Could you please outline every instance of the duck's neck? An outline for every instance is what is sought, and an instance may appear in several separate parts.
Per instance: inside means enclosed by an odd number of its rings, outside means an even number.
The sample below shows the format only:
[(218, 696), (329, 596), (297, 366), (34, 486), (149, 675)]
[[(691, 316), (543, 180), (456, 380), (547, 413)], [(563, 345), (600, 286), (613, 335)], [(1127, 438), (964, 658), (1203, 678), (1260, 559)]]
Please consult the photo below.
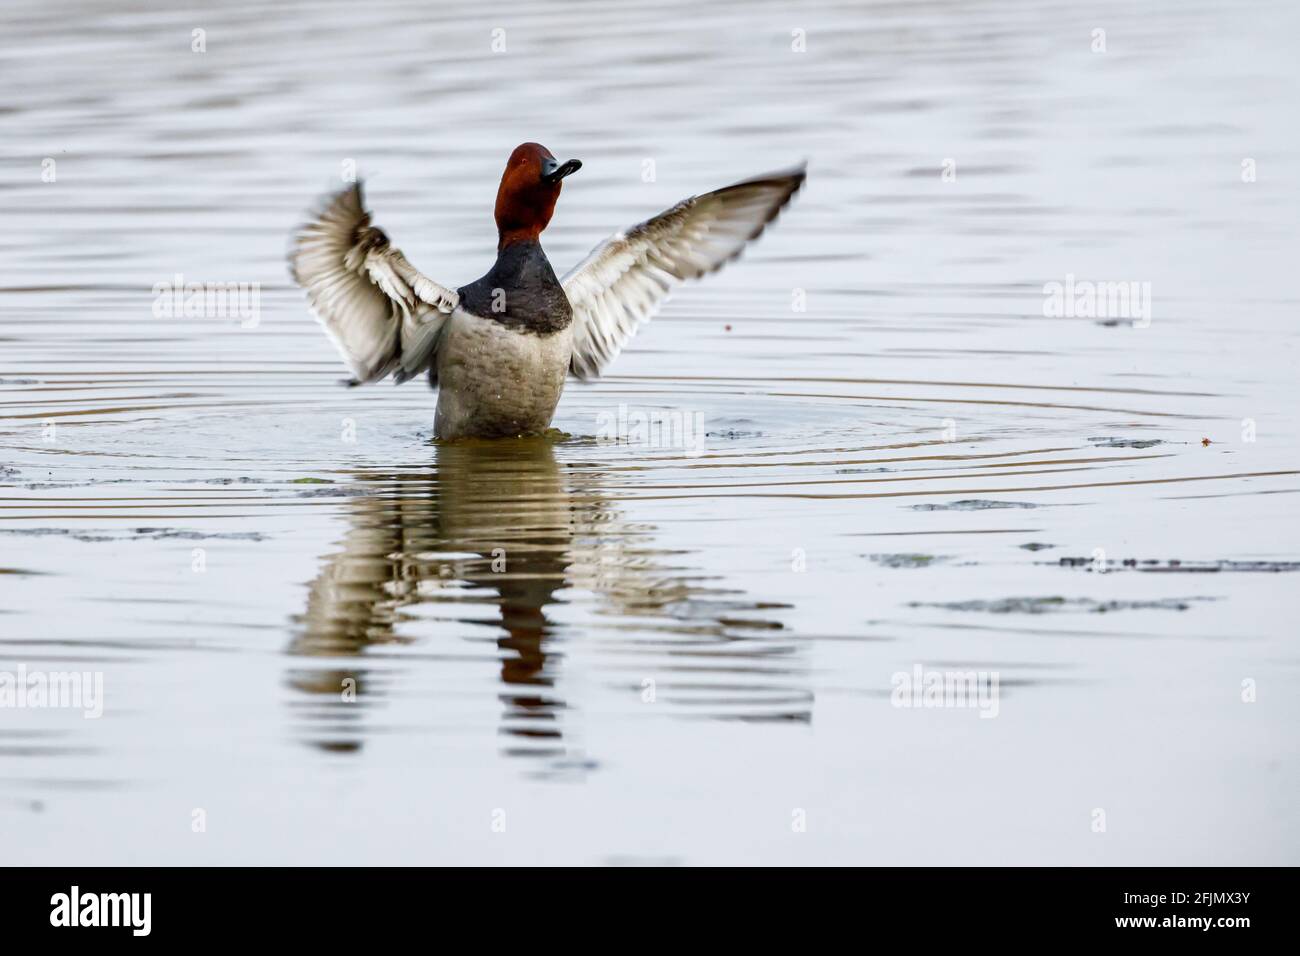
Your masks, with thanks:
[(498, 230), (498, 257), (502, 255), (509, 246), (524, 244), (539, 246), (541, 229), (534, 226)]
[(539, 242), (534, 238), (530, 240), (521, 239), (501, 243), (495, 264), (486, 275), (460, 291), (462, 306), (472, 313), (515, 328), (545, 334), (559, 331), (568, 326), (572, 318), (571, 306)]
[(536, 237), (531, 238), (516, 238), (499, 242), (497, 259), (489, 275), (495, 276), (508, 285), (530, 285), (537, 281), (545, 282), (547, 277), (555, 278), (545, 253)]

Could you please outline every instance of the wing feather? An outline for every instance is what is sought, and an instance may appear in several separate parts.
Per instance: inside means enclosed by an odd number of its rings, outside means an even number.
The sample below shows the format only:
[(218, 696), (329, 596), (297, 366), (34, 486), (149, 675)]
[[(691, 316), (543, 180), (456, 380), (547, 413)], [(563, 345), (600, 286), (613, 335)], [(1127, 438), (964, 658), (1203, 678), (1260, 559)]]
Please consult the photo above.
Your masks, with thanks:
[(710, 274), (739, 256), (747, 244), (758, 237), (804, 183), (807, 171), (804, 166), (762, 176), (682, 201), (659, 215), (605, 240), (563, 277), (562, 283), (574, 312), (574, 348), (570, 371), (582, 380), (594, 377), (623, 349), (634, 333), (658, 311), (677, 282)]
[(359, 181), (325, 199), (309, 221), (296, 232), (289, 257), (292, 277), (306, 292), (313, 311), (359, 383), (378, 381), (393, 372), (399, 384), (431, 365), (442, 325), (458, 303), (458, 295), (420, 273), (370, 220)]

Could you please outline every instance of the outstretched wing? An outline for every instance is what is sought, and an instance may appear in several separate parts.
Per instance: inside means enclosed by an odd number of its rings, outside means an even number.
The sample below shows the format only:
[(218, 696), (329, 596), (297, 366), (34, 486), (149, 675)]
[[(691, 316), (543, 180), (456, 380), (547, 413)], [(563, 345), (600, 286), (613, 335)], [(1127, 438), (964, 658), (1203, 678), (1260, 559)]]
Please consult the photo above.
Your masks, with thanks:
[(595, 377), (623, 348), (639, 327), (656, 313), (677, 281), (702, 277), (738, 257), (748, 242), (755, 240), (805, 182), (805, 166), (761, 176), (699, 196), (688, 198), (657, 216), (607, 239), (564, 276), (562, 283), (574, 313), (574, 333), (571, 371), (580, 379)]
[(354, 384), (379, 381), (392, 371), (400, 384), (431, 364), (442, 324), (458, 303), (458, 294), (432, 281), (413, 267), (380, 229), (372, 226), (364, 204), (361, 183), (356, 183), (325, 199), (310, 220), (297, 231), (289, 256), (292, 276), (305, 290), (314, 312), (354, 375)]

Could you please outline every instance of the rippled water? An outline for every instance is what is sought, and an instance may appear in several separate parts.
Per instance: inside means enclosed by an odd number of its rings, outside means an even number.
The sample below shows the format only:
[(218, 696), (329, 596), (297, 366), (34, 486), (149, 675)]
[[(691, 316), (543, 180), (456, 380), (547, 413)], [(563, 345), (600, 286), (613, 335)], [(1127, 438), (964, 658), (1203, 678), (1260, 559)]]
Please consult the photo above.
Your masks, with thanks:
[[(1293, 3), (1042, 3), (625, 4), (235, 5), (196, 15), (157, 4), (10, 4), (0, 21), (0, 555), (0, 671), (102, 673), (103, 717), (68, 709), (0, 709), (0, 828), (9, 862), (1297, 863), (1297, 497), (1296, 95)], [(569, 386), (548, 440), (435, 446), (426, 386), (337, 388), (345, 372), (285, 275), (286, 237), (313, 199), (356, 163), (379, 222), (422, 270), (452, 287), (481, 275), (494, 255), (491, 201), (505, 155), (528, 138), (586, 163), (568, 184), (545, 245), (561, 271), (605, 235), (692, 193), (808, 158), (809, 187), (742, 263), (680, 292), (598, 384)], [(998, 674), (997, 719), (966, 709), (891, 707), (895, 675), (916, 669)], [(261, 284), (257, 319), (155, 317), (155, 287), (174, 278)], [(1045, 284), (1068, 280), (1149, 282), (1150, 318), (1045, 315)], [(667, 413), (706, 432), (699, 443), (611, 441), (606, 425), (622, 406), (626, 420)]]

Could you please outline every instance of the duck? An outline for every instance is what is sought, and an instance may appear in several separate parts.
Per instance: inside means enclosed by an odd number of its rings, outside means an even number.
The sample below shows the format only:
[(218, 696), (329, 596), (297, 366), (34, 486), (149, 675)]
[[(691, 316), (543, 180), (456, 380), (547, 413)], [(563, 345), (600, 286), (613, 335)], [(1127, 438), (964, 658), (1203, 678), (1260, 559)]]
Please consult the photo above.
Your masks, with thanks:
[(437, 395), (433, 436), (439, 441), (539, 435), (548, 430), (568, 378), (589, 382), (600, 375), (681, 282), (711, 274), (738, 257), (782, 211), (806, 181), (806, 163), (684, 199), (663, 212), (605, 239), (561, 278), (556, 275), (539, 239), (553, 217), (564, 182), (584, 165), (575, 158), (560, 163), (547, 147), (528, 141), (510, 153), (493, 206), (498, 235), (497, 260), (480, 279), (453, 291), (416, 269), (371, 219), (360, 179), (325, 197), (291, 237), (289, 263), (292, 278), (305, 292), (308, 305), (352, 373), (347, 385), (370, 384), (392, 377), (398, 385), (425, 373)]

